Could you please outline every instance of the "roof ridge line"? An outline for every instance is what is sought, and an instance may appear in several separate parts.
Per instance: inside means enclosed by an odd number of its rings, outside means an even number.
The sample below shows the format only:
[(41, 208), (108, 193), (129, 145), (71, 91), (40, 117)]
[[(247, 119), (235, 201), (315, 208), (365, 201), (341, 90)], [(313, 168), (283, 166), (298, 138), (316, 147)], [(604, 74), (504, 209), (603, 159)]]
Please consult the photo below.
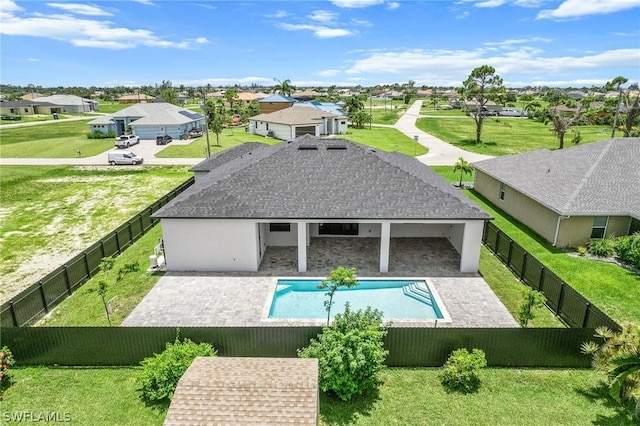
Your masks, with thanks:
[(609, 151), (612, 144), (612, 139), (610, 139), (601, 153), (591, 166), (579, 183), (574, 191), (568, 198), (567, 203), (563, 207), (563, 211), (568, 211), (570, 206), (575, 200), (580, 192), (596, 169), (604, 156)]

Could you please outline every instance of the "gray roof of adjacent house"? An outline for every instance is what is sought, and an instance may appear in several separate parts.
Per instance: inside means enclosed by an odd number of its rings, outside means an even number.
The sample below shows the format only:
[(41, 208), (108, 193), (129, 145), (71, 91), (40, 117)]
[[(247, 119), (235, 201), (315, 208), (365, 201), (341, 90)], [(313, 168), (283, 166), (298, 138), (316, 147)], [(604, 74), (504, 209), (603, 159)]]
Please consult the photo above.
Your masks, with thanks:
[(95, 103), (97, 103), (97, 101), (92, 100), (73, 95), (62, 95), (54, 95), (36, 98), (33, 100), (39, 102), (48, 102), (57, 105), (69, 105), (80, 106)]
[(250, 118), (251, 121), (266, 121), (272, 123), (291, 125), (318, 124), (318, 122), (324, 118), (331, 117), (339, 117), (343, 116), (307, 106), (293, 106), (275, 112), (257, 115)]
[(640, 138), (620, 138), (586, 144), (556, 151), (542, 150), (484, 160), (473, 164), (476, 169), (489, 175), (556, 212), (563, 215), (618, 215), (640, 218)]
[(291, 141), (257, 148), (212, 170), (195, 184), (154, 214), (157, 218), (249, 218), (258, 219), (277, 218), (300, 219), (461, 219), (491, 219), (489, 215), (431, 169), (414, 158), (397, 153), (382, 152), (350, 141), (338, 139), (322, 139), (306, 135)]
[(43, 106), (60, 106), (49, 102), (43, 102), (27, 100), (18, 100), (16, 101), (1, 101), (0, 104), (1, 107), (16, 108), (24, 107)]
[(225, 150), (213, 155), (192, 167), (189, 171), (198, 172), (208, 172), (230, 161), (243, 156), (244, 155), (259, 148), (267, 146), (266, 144), (259, 142), (247, 142)]
[(104, 115), (106, 116), (101, 116), (95, 119), (88, 122), (87, 124), (90, 125), (102, 125), (106, 124), (106, 125), (115, 123), (113, 116), (112, 116)]
[(190, 123), (196, 120), (205, 118), (202, 114), (168, 103), (137, 103), (108, 116), (104, 116), (89, 122), (88, 124), (105, 124), (116, 118), (138, 118), (130, 124), (133, 127), (143, 125), (149, 126), (166, 125), (178, 125)]

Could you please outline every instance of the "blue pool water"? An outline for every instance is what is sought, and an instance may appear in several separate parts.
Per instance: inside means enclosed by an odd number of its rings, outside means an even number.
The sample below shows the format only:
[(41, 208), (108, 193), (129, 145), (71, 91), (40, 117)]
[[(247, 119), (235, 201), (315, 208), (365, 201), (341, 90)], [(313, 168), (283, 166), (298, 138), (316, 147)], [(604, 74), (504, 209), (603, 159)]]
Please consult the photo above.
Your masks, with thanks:
[[(368, 306), (382, 311), (385, 319), (442, 319), (443, 315), (433, 296), (433, 291), (424, 280), (359, 280), (359, 285), (352, 288), (339, 288), (334, 295), (331, 313), (332, 318), (336, 313), (343, 312), (345, 303), (349, 302), (352, 310), (364, 309)], [(268, 318), (325, 319), (327, 315), (324, 305), (327, 289), (320, 290), (316, 288), (322, 280), (298, 279), (280, 279), (277, 283)]]

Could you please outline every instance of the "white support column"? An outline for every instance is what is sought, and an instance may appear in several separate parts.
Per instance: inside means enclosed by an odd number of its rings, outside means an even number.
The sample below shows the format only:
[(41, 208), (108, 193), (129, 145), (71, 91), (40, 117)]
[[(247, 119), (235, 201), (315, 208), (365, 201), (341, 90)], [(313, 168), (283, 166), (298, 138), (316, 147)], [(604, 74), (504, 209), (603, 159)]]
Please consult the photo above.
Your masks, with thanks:
[(387, 273), (389, 269), (389, 264), (390, 232), (390, 228), (391, 224), (388, 222), (382, 222), (381, 225), (380, 265), (380, 273)]
[(480, 250), (482, 243), (483, 221), (479, 220), (465, 222), (463, 236), (460, 265), (460, 271), (473, 273), (478, 272)]
[(307, 222), (297, 222), (297, 232), (298, 254), (298, 272), (306, 272), (307, 268), (307, 249), (306, 251), (307, 243)]

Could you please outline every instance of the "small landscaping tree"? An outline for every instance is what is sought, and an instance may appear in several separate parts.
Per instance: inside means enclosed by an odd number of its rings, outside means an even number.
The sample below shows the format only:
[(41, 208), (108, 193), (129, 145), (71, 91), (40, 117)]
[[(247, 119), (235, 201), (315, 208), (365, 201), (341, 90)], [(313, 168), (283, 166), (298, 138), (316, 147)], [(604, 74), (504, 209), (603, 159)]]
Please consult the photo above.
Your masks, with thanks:
[(167, 342), (166, 349), (161, 353), (144, 359), (141, 363), (143, 367), (139, 380), (139, 390), (143, 398), (150, 402), (168, 403), (172, 399), (179, 380), (196, 357), (201, 356), (215, 356), (216, 352), (210, 344), (204, 343), (195, 343), (188, 339), (180, 340), (178, 335), (173, 344)]
[(536, 290), (526, 287), (524, 293), (523, 301), (520, 307), (519, 316), (519, 322), (521, 326), (526, 328), (529, 321), (535, 318), (534, 308), (538, 308), (543, 306), (546, 300), (544, 294)]
[(462, 184), (463, 174), (472, 174), (474, 169), (463, 157), (459, 157), (457, 162), (454, 165), (454, 167), (453, 171), (455, 172), (459, 170), (460, 174), (459, 187), (462, 187)]
[(320, 335), (316, 338), (311, 340), (309, 346), (298, 350), (298, 356), (302, 358), (317, 358), (319, 362), (319, 387), (324, 392), (334, 394), (343, 401), (349, 401), (355, 396), (376, 388), (379, 382), (378, 374), (384, 367), (384, 363), (388, 353), (384, 348), (383, 340), (388, 330), (388, 325), (383, 324), (382, 312), (369, 307), (364, 311), (360, 310), (352, 312), (347, 302), (344, 312), (337, 314), (331, 326), (324, 327)]
[(9, 385), (11, 380), (10, 377), (10, 373), (9, 369), (15, 363), (12, 353), (7, 346), (3, 346), (0, 350), (0, 400), (2, 400), (4, 391)]
[(106, 294), (108, 286), (106, 282), (107, 281), (101, 280), (98, 283), (98, 292), (100, 296), (104, 306), (106, 315), (108, 320), (109, 326), (112, 326), (109, 309), (106, 297)]
[(466, 393), (471, 393), (477, 391), (481, 382), (479, 374), (480, 370), (487, 365), (486, 359), (484, 351), (477, 349), (473, 349), (471, 353), (465, 348), (454, 350), (444, 365), (443, 370), (440, 375), (441, 382), (445, 388), (451, 391)]
[(359, 284), (356, 277), (356, 272), (355, 268), (347, 268), (341, 266), (331, 271), (327, 279), (323, 280), (321, 284), (316, 287), (319, 289), (330, 289), (326, 294), (329, 299), (324, 301), (324, 305), (327, 312), (327, 325), (329, 325), (331, 308), (335, 292), (341, 287), (351, 288)]

